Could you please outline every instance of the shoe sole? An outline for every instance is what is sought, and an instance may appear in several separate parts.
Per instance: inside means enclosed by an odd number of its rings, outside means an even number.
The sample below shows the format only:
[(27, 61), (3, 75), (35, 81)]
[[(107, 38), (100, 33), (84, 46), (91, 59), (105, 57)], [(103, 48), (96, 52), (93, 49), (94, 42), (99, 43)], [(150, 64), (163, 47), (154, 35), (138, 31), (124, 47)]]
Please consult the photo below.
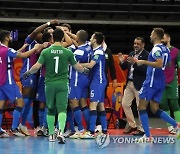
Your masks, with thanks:
[(65, 144), (65, 143), (62, 139), (61, 137), (57, 137), (58, 143), (61, 144)]

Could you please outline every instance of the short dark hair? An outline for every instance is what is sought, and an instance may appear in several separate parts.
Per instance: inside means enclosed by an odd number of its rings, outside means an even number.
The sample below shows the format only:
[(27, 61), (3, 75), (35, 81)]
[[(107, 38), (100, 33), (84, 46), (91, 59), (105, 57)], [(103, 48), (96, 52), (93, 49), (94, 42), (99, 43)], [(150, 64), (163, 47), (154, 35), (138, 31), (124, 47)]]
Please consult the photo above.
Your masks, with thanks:
[(49, 42), (52, 36), (50, 33), (46, 32), (44, 32), (42, 36), (42, 41), (45, 42)]
[(144, 38), (140, 37), (136, 37), (135, 39), (137, 40), (141, 40), (141, 42), (145, 44), (145, 42)]
[(52, 27), (47, 27), (43, 30), (43, 34), (44, 33), (48, 32), (49, 29), (52, 29)]
[(96, 40), (97, 44), (100, 44), (98, 45), (102, 44), (103, 40), (104, 42), (104, 36), (102, 32), (96, 32), (94, 33), (94, 37)]
[(156, 33), (160, 40), (163, 39), (164, 33), (164, 29), (162, 28), (153, 28), (154, 32)]
[(53, 38), (54, 42), (61, 42), (64, 36), (64, 32), (60, 29), (55, 29), (53, 32)]
[(5, 41), (5, 38), (10, 35), (10, 31), (5, 30), (1, 30), (0, 33), (0, 40), (1, 42)]
[(164, 32), (164, 36), (165, 35), (168, 37), (170, 37), (170, 34), (168, 32)]
[(88, 38), (88, 33), (84, 30), (79, 30), (78, 33), (78, 37), (81, 42), (86, 42)]
[(71, 27), (70, 24), (66, 23), (64, 23), (60, 26), (62, 27), (66, 27), (70, 30), (68, 31), (71, 31)]

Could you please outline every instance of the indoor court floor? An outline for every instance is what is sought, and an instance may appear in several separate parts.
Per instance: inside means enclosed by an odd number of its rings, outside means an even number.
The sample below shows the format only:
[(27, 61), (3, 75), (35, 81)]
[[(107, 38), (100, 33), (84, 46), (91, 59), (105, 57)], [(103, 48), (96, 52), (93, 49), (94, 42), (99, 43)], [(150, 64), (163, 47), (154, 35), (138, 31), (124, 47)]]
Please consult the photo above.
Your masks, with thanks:
[[(0, 154), (180, 154), (180, 140), (175, 141), (175, 143), (169, 143), (171, 144), (163, 143), (122, 143), (118, 142), (118, 140), (115, 141), (116, 138), (133, 138), (133, 136), (132, 135), (126, 136), (123, 135), (123, 130), (121, 129), (109, 129), (110, 136), (111, 140), (109, 145), (106, 147), (102, 149), (97, 146), (95, 142), (95, 140), (89, 139), (68, 139), (66, 140), (66, 144), (63, 145), (56, 142), (49, 142), (47, 137), (36, 137), (34, 136), (19, 138), (21, 137), (15, 137), (11, 136), (10, 138), (0, 138)], [(150, 121), (151, 131), (153, 137), (161, 136), (162, 137), (169, 137), (174, 138), (174, 136), (169, 135), (167, 129), (162, 127), (165, 127), (165, 124), (155, 119), (155, 120)], [(157, 126), (157, 127), (152, 127), (156, 122)], [(157, 128), (162, 125), (161, 129)], [(33, 131), (32, 129), (31, 134), (33, 135)]]

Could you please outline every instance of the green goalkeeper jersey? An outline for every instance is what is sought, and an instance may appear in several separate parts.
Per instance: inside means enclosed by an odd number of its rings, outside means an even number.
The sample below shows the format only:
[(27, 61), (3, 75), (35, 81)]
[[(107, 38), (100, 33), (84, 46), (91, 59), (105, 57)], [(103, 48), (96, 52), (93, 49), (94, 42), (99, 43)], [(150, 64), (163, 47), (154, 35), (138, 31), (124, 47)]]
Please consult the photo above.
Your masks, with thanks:
[(39, 63), (44, 65), (45, 67), (46, 72), (45, 73), (45, 83), (51, 82), (54, 81), (63, 80), (67, 82), (68, 82), (68, 70), (69, 64), (74, 65), (78, 62), (76, 60), (73, 53), (69, 50), (61, 46), (57, 46), (53, 45), (47, 48), (42, 51), (40, 56), (38, 60)]

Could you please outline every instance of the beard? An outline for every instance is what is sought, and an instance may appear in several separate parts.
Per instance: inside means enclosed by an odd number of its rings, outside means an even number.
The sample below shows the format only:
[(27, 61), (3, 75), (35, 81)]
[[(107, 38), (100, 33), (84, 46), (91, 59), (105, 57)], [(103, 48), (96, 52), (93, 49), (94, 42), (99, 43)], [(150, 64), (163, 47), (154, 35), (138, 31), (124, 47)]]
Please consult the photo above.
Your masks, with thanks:
[(9, 40), (8, 45), (8, 47), (13, 47), (13, 44), (11, 40)]
[(162, 44), (166, 46), (167, 44), (167, 42), (162, 42)]

